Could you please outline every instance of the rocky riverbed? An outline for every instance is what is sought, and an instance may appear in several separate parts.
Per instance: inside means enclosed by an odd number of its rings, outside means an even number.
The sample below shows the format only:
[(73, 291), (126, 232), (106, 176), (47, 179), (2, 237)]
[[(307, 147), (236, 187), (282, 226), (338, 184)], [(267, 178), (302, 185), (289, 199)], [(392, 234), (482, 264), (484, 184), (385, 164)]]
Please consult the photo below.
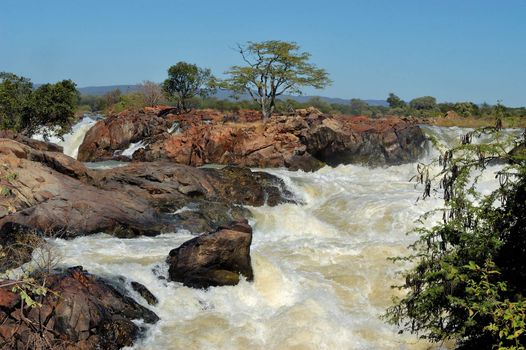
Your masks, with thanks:
[[(256, 278), (251, 259), (252, 228), (247, 222), (253, 218), (253, 208), (303, 204), (304, 198), (296, 196), (282, 177), (248, 168), (286, 168), (293, 170), (313, 171), (327, 164), (333, 166), (352, 163), (383, 166), (414, 161), (423, 153), (424, 135), (419, 127), (409, 120), (394, 118), (373, 120), (361, 117), (349, 118), (324, 115), (313, 109), (298, 112), (296, 116), (274, 116), (264, 123), (251, 114), (242, 115), (242, 119), (208, 113), (175, 116), (165, 109), (147, 109), (137, 112), (128, 111), (93, 123), (78, 150), (79, 161), (64, 154), (60, 146), (7, 132), (0, 132), (0, 175), (2, 190), (0, 201), (0, 266), (2, 270), (15, 269), (35, 259), (33, 250), (46, 244), (46, 239), (72, 239), (102, 233), (125, 239), (179, 232), (191, 233), (195, 237), (172, 248), (165, 257), (167, 271), (156, 276), (194, 288), (205, 288), (246, 283)], [(23, 304), (19, 294), (13, 292), (9, 280), (0, 285), (0, 305), (6, 322), (0, 328), (0, 341), (15, 348), (35, 347), (38, 342), (48, 342), (66, 347), (91, 349), (102, 348), (115, 349), (133, 344), (143, 331), (132, 319), (141, 319), (146, 323), (158, 322), (154, 313), (130, 298), (126, 284), (151, 305), (157, 305), (157, 296), (140, 283), (117, 276), (103, 279), (89, 273), (82, 268), (69, 266), (57, 271), (48, 271), (46, 282), (50, 292), (45, 295), (34, 295), (40, 302), (40, 308), (35, 309)], [(90, 169), (81, 161), (130, 160), (127, 165), (105, 169)], [(28, 276), (41, 283), (43, 277), (32, 272)], [(221, 167), (195, 167), (207, 164), (223, 164)], [(77, 154), (76, 148), (67, 152)]]

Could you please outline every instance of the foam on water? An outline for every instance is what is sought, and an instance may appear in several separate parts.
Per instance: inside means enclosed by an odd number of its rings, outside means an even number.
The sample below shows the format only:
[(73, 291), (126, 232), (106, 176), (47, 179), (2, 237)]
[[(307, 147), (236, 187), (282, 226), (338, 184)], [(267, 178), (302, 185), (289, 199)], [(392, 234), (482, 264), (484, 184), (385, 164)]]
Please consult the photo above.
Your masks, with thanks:
[[(156, 307), (147, 306), (140, 296), (130, 289), (129, 294), (160, 315), (160, 322), (148, 329), (147, 336), (135, 345), (135, 349), (429, 349), (430, 345), (410, 335), (402, 334), (379, 319), (395, 292), (389, 286), (399, 282), (397, 273), (401, 268), (385, 258), (406, 253), (406, 246), (415, 240), (415, 236), (405, 234), (413, 228), (419, 215), (441, 204), (440, 195), (415, 203), (422, 190), (408, 181), (415, 173), (415, 163), (382, 168), (370, 168), (352, 165), (324, 168), (315, 173), (293, 172), (285, 170), (267, 170), (283, 179), (289, 188), (303, 201), (303, 205), (285, 204), (275, 207), (251, 207), (254, 234), (251, 252), (255, 278), (253, 283), (243, 281), (237, 286), (195, 290), (158, 277), (167, 275), (167, 267), (164, 261), (169, 251), (193, 236), (183, 232), (130, 239), (119, 239), (103, 234), (79, 238), (71, 241), (55, 240), (54, 244), (62, 254), (64, 266), (82, 265), (90, 272), (110, 277), (123, 276), (129, 281), (134, 280), (146, 285), (160, 300)], [(450, 143), (458, 139), (457, 130), (433, 127), (428, 130)], [(492, 175), (483, 178), (483, 187), (494, 181)], [(426, 158), (435, 157), (436, 151), (430, 150)]]
[(138, 141), (140, 142), (132, 143), (129, 146), (126, 150), (122, 151), (121, 155), (130, 158), (132, 158), (133, 154), (138, 150), (146, 147), (146, 143), (143, 141)]

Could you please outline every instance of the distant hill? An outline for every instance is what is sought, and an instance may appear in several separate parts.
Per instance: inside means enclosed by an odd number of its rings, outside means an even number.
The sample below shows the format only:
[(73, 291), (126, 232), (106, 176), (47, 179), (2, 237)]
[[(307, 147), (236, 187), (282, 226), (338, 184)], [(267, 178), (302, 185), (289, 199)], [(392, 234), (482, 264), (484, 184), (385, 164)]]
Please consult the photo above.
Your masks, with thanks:
[(101, 96), (111, 91), (118, 89), (123, 93), (133, 92), (138, 91), (140, 85), (112, 85), (108, 86), (94, 86), (78, 88), (81, 94), (86, 95)]
[[(123, 93), (135, 92), (139, 90), (139, 85), (112, 85), (108, 86), (94, 86), (78, 88), (82, 95), (89, 95), (100, 96), (118, 88)], [(318, 96), (325, 102), (333, 104), (350, 104), (350, 99), (345, 99), (328, 97)], [(314, 96), (292, 96), (286, 95), (281, 97), (281, 99), (292, 99), (301, 103), (306, 102)], [(232, 100), (231, 93), (226, 90), (218, 90), (214, 96), (219, 99)], [(385, 100), (369, 99), (363, 100), (371, 106), (389, 106)], [(242, 96), (239, 98), (245, 100), (250, 98), (248, 94)]]

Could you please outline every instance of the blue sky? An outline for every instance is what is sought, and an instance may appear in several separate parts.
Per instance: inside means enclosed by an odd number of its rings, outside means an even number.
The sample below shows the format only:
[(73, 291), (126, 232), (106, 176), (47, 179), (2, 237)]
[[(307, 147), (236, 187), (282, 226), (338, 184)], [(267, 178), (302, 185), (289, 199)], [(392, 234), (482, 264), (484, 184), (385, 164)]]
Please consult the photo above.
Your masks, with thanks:
[(329, 72), (334, 84), (323, 91), (306, 90), (307, 94), (346, 98), (384, 99), (391, 90), (405, 99), (426, 95), (436, 96), (440, 101), (470, 101), (495, 103), (499, 98), (506, 105), (526, 105), (526, 0), (442, 0), (284, 1), (267, 0), (263, 1), (213, 0), (208, 1), (68, 0), (0, 0), (0, 69), (29, 77), (36, 83), (57, 81), (66, 78), (74, 79), (79, 86), (131, 84), (146, 80), (163, 81), (169, 66), (182, 60), (211, 68), (218, 77), (231, 65), (241, 63), (239, 54), (233, 50), (236, 43), (274, 39), (298, 42), (302, 48), (312, 54), (312, 61)]

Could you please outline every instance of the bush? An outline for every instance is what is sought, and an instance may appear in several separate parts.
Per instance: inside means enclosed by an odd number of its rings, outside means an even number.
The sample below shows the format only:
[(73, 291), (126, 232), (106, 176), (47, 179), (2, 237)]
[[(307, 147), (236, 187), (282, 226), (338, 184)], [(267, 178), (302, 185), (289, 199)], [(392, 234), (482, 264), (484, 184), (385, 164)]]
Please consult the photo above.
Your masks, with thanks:
[[(431, 164), (419, 166), (418, 180), (424, 185), (424, 198), (430, 195), (432, 184), (438, 182), (444, 191), (445, 207), (441, 209), (442, 221), (430, 227), (423, 225), (416, 230), (421, 236), (411, 247), (412, 255), (393, 259), (411, 262), (414, 267), (402, 273), (406, 282), (396, 287), (408, 293), (405, 297), (395, 300), (395, 304), (387, 310), (385, 317), (388, 321), (422, 337), (438, 342), (448, 339), (454, 339), (459, 349), (523, 349), (526, 342), (524, 321), (526, 282), (526, 185), (526, 154), (524, 150), (526, 143), (524, 135), (514, 139), (507, 139), (497, 127), (468, 133), (463, 139), (462, 145), (443, 152), (440, 158)], [(482, 195), (476, 188), (478, 177), (488, 165), (499, 161), (507, 164), (497, 175), (499, 182), (498, 188), (488, 195)], [(471, 138), (491, 132), (495, 137), (495, 141), (488, 144), (471, 144)], [(437, 175), (431, 176), (431, 166), (438, 164), (442, 168)], [(425, 215), (421, 222), (432, 215), (435, 211)], [(510, 147), (515, 147), (515, 151), (507, 152)]]

